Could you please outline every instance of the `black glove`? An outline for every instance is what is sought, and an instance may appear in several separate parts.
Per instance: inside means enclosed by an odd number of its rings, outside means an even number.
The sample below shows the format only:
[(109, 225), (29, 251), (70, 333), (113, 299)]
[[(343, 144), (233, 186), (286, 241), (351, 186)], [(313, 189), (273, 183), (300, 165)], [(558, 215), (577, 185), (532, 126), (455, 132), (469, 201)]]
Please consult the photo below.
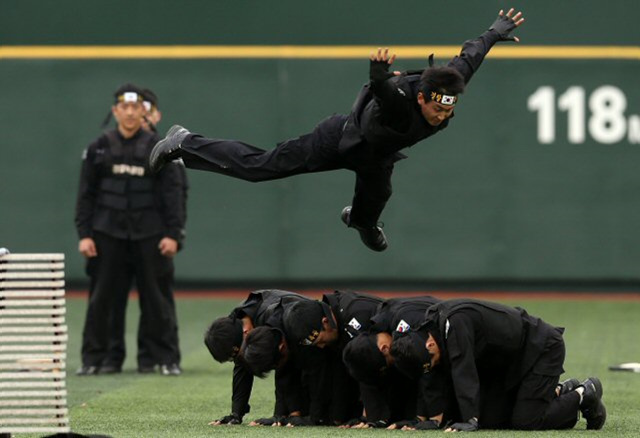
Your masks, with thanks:
[(275, 417), (261, 418), (254, 420), (255, 423), (261, 426), (272, 426), (272, 425), (281, 421), (281, 417), (277, 417), (273, 416)]
[(463, 422), (455, 423), (449, 426), (449, 428), (450, 428), (457, 431), (463, 431), (468, 432), (477, 431), (478, 429), (478, 422), (476, 419), (472, 418), (467, 422)]
[(235, 413), (230, 413), (232, 414), (223, 417), (218, 420), (221, 424), (237, 425), (242, 423), (242, 419), (239, 415)]
[(417, 424), (419, 420), (415, 419), (413, 420), (404, 420), (393, 423), (396, 427), (396, 429), (401, 429), (406, 426), (408, 426), (414, 428), (416, 424)]
[(367, 425), (371, 428), (385, 428), (389, 426), (388, 422), (385, 420), (376, 420), (378, 421), (368, 422), (367, 421)]
[(283, 421), (287, 424), (295, 427), (308, 426), (312, 426), (315, 424), (314, 423), (309, 416), (304, 417), (302, 416), (289, 416)]
[(357, 425), (361, 423), (366, 423), (367, 421), (365, 417), (363, 416), (355, 418), (349, 420), (345, 423), (344, 424), (345, 426), (350, 427)]
[(415, 424), (415, 429), (418, 430), (435, 430), (440, 428), (438, 423), (436, 421), (432, 420), (427, 420), (425, 421), (421, 421)]
[(509, 35), (516, 27), (515, 21), (505, 15), (502, 15), (497, 18), (488, 30), (495, 30), (499, 35), (501, 41), (515, 41), (515, 37)]
[(389, 70), (390, 64), (386, 61), (370, 60), (370, 80), (373, 82), (383, 82), (388, 79), (394, 76)]

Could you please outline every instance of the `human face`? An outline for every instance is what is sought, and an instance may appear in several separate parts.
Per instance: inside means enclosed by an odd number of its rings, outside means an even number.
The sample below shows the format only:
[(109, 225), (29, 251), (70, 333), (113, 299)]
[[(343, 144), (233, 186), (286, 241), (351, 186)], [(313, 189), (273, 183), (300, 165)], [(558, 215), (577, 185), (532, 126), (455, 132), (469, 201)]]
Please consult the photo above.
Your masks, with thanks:
[(430, 333), (425, 345), (425, 346), (431, 356), (431, 365), (432, 367), (436, 365), (440, 362), (440, 349), (435, 340)]
[(113, 106), (112, 107), (112, 113), (118, 124), (118, 128), (125, 137), (129, 137), (139, 130), (142, 124), (143, 116), (145, 113), (145, 108), (141, 102), (120, 102)]
[(427, 101), (422, 93), (420, 92), (417, 99), (420, 106), (423, 118), (432, 126), (438, 126), (453, 114), (454, 106), (452, 105), (444, 105), (431, 100)]
[(144, 130), (150, 131), (154, 131), (154, 129), (158, 124), (161, 120), (162, 116), (161, 112), (155, 106), (151, 106), (151, 108), (147, 111), (143, 120), (142, 126)]
[(338, 330), (330, 326), (327, 316), (322, 319), (323, 328), (312, 345), (318, 348), (324, 348), (329, 345), (334, 343), (338, 337)]
[(381, 332), (376, 335), (376, 343), (379, 350), (385, 358), (386, 363), (388, 368), (394, 364), (394, 359), (390, 352), (391, 347), (392, 343), (392, 337), (389, 333), (385, 332)]

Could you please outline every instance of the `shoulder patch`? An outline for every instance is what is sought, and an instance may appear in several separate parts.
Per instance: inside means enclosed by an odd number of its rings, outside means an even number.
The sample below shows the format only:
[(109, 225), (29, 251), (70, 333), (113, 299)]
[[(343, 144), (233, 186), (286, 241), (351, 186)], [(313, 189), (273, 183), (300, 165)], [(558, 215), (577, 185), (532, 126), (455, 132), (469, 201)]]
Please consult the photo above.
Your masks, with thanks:
[(395, 331), (399, 333), (404, 333), (409, 331), (411, 327), (406, 321), (402, 320), (398, 323), (398, 324)]
[(360, 330), (362, 327), (358, 320), (355, 317), (351, 319), (351, 321), (347, 324), (356, 330)]

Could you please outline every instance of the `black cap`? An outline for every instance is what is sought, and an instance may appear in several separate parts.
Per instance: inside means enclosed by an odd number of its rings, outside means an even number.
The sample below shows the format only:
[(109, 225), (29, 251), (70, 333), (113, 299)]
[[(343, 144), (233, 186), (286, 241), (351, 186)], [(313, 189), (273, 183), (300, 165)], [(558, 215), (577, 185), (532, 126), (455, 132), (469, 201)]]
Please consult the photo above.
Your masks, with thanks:
[(124, 102), (122, 101), (130, 102), (134, 101), (139, 102), (143, 102), (144, 98), (143, 96), (143, 92), (141, 88), (131, 83), (127, 83), (120, 86), (114, 93), (115, 103)]
[(343, 361), (348, 371), (357, 381), (369, 384), (373, 384), (377, 383), (387, 369), (387, 363), (383, 354), (379, 349), (377, 343), (377, 334), (371, 333), (362, 333), (353, 338), (346, 346), (343, 352)]
[(329, 305), (323, 302), (312, 300), (302, 300), (292, 304), (285, 309), (283, 315), (283, 323), (287, 337), (297, 344), (311, 346), (318, 336), (323, 327), (322, 322), (323, 317), (327, 317), (331, 327), (336, 329), (336, 324)]
[(147, 88), (146, 88), (142, 90), (143, 101), (144, 100), (145, 102), (149, 102), (152, 107), (154, 107), (158, 108), (158, 99), (156, 94), (151, 90)]
[(243, 330), (242, 321), (232, 316), (228, 316), (219, 318), (212, 322), (205, 333), (204, 342), (214, 359), (219, 362), (225, 362), (235, 358), (239, 352), (243, 339)]

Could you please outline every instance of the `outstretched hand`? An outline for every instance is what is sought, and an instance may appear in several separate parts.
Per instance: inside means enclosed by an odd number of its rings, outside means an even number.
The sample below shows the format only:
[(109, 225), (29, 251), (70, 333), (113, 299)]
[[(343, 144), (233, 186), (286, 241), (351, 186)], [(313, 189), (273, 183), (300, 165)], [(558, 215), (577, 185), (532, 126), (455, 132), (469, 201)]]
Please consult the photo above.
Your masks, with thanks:
[(512, 8), (505, 14), (501, 9), (498, 17), (492, 25), (489, 30), (495, 30), (499, 35), (502, 41), (511, 41), (518, 42), (520, 41), (518, 37), (512, 36), (510, 34), (514, 29), (522, 24), (525, 20), (522, 15), (522, 12), (517, 12), (514, 16), (514, 9)]
[(242, 418), (238, 415), (234, 413), (231, 414), (223, 417), (221, 419), (215, 420), (209, 423), (210, 426), (227, 425), (237, 425), (242, 423)]
[(370, 79), (374, 82), (381, 82), (395, 75), (399, 75), (402, 73), (398, 71), (390, 73), (388, 68), (392, 65), (396, 58), (396, 54), (389, 55), (389, 49), (378, 48), (377, 53), (375, 52), (370, 55)]

